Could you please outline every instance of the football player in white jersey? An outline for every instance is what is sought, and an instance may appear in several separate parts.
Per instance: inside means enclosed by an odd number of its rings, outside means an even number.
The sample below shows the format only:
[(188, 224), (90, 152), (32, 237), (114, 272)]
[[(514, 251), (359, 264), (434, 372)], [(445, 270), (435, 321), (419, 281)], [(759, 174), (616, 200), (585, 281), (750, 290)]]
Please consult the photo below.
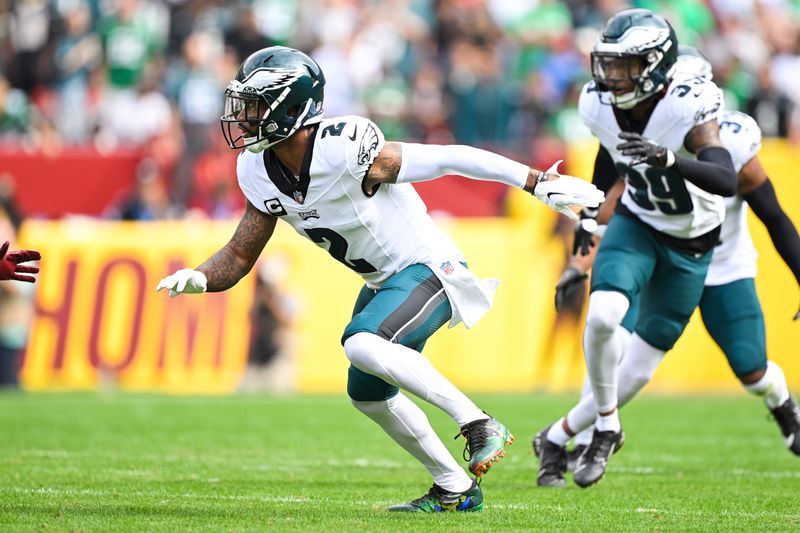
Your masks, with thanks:
[(168, 289), (171, 295), (227, 290), (251, 270), (280, 218), (363, 278), (365, 282), (341, 341), (350, 364), (347, 389), (354, 406), (381, 426), (398, 444), (418, 459), (433, 477), (434, 484), (424, 496), (389, 509), (395, 511), (429, 512), (481, 510), (484, 501), (480, 489), (449, 453), (421, 410), (399, 390), (407, 391), (443, 409), (458, 424), (469, 454), (469, 470), (480, 478), (514, 439), (506, 427), (487, 415), (431, 365), (420, 353), (428, 337), (449, 320), (451, 327), (461, 321), (470, 328), (491, 306), (496, 280), (480, 280), (466, 268), (465, 259), (453, 241), (435, 226), (411, 183), (449, 174), (502, 182), (528, 191), (557, 211), (578, 220), (569, 206), (598, 206), (605, 196), (594, 185), (574, 177), (557, 174), (555, 167), (544, 173), (490, 152), (464, 146), (433, 146), (385, 141), (379, 128), (367, 118), (351, 116), (323, 119), (324, 74), (312, 59), (295, 49), (271, 46), (248, 57), (226, 91), (226, 113), (222, 118), (223, 133), (231, 148), (242, 149), (237, 166), (238, 182), (247, 199), (246, 210), (231, 240), (197, 269), (183, 269), (163, 279), (156, 289)]
[[(789, 391), (783, 371), (774, 361), (767, 361), (764, 320), (753, 279), (757, 271), (757, 254), (749, 234), (747, 215), (748, 204), (765, 225), (776, 249), (800, 285), (800, 237), (792, 222), (780, 206), (774, 189), (757, 156), (761, 146), (761, 131), (753, 119), (742, 112), (727, 111), (720, 114), (720, 139), (731, 154), (738, 177), (738, 194), (726, 200), (726, 215), (705, 281), (705, 286), (699, 306), (704, 323), (709, 333), (724, 353), (732, 370), (747, 391), (762, 398), (775, 419), (791, 452), (800, 456), (800, 412)], [(544, 480), (555, 482), (547, 486), (563, 484), (563, 471), (575, 469), (569, 464), (577, 461), (592, 440), (592, 424), (596, 407), (589, 387), (585, 383), (581, 402), (566, 415), (567, 426), (573, 431), (580, 431), (575, 438), (575, 450), (559, 456), (561, 475), (555, 474)], [(632, 399), (649, 381), (662, 358), (660, 353), (652, 351), (630, 353), (626, 352), (618, 368), (618, 402), (623, 405)], [(557, 289), (557, 302), (563, 302), (567, 293), (583, 290), (586, 270), (591, 266), (590, 248), (598, 238), (578, 225), (576, 231), (575, 255)], [(712, 65), (695, 49), (682, 46), (673, 77), (712, 79)], [(627, 342), (636, 323), (638, 308), (638, 299), (632, 305), (622, 324), (620, 334)], [(534, 440), (534, 448), (540, 451), (543, 435), (539, 434)], [(612, 204), (616, 194), (612, 192), (606, 204)], [(586, 253), (585, 257), (576, 253), (582, 248)], [(793, 319), (800, 318), (800, 311)]]
[[(617, 410), (617, 369), (624, 347), (619, 327), (632, 303), (641, 295), (641, 306), (629, 353), (667, 352), (679, 338), (699, 302), (712, 253), (724, 216), (724, 198), (736, 193), (736, 175), (731, 157), (720, 141), (717, 116), (722, 106), (722, 93), (713, 82), (701, 79), (674, 80), (670, 77), (678, 55), (676, 34), (665, 18), (645, 9), (628, 9), (613, 15), (599, 35), (591, 55), (593, 81), (585, 84), (578, 103), (581, 116), (600, 142), (593, 181), (606, 191), (622, 176), (626, 186), (596, 254), (591, 281), (591, 290), (583, 339), (587, 370), (597, 408), (592, 441), (575, 468), (574, 481), (585, 488), (601, 479), (612, 453), (623, 445), (623, 434)], [(561, 463), (566, 443), (576, 432), (564, 418), (548, 427), (541, 448), (538, 484), (547, 486), (564, 485)]]

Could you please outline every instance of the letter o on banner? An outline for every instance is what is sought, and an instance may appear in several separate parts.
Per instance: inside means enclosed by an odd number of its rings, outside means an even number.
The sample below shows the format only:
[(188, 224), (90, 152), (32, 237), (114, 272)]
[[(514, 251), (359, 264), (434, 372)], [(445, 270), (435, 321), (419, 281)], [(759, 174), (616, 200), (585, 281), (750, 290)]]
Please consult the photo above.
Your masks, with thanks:
[[(89, 358), (93, 367), (107, 369), (119, 372), (129, 366), (135, 356), (139, 341), (145, 297), (146, 272), (144, 266), (139, 262), (130, 258), (119, 258), (109, 262), (101, 271), (96, 292), (89, 343)], [(127, 344), (122, 351), (123, 355), (114, 363), (109, 363), (109, 354), (101, 354), (100, 341), (101, 334), (104, 330), (104, 320), (114, 320), (120, 318), (109, 315), (105, 317), (106, 298), (110, 283), (114, 281), (112, 274), (119, 269), (132, 270), (134, 283), (130, 291), (129, 305), (132, 310), (131, 320), (128, 327)], [(124, 343), (125, 339), (120, 337), (119, 342)]]

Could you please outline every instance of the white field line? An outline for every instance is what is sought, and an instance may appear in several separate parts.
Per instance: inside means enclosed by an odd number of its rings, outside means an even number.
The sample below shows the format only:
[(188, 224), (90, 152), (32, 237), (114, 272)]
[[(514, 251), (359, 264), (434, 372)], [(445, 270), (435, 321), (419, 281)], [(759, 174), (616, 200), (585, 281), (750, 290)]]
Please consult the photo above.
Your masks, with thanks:
[[(267, 472), (294, 472), (322, 467), (335, 467), (369, 469), (375, 468), (392, 470), (414, 468), (417, 464), (413, 460), (401, 461), (385, 459), (356, 458), (345, 459), (327, 459), (285, 460), (281, 465), (242, 463), (235, 465), (237, 470)], [(195, 468), (201, 467), (205, 470), (213, 470), (213, 466), (221, 464), (231, 467), (233, 458), (219, 455), (206, 454), (193, 456), (147, 454), (141, 457), (142, 460), (155, 463), (162, 462), (177, 462), (186, 463), (194, 458), (198, 463)], [(731, 475), (738, 477), (744, 476), (771, 479), (789, 479), (800, 478), (800, 471), (765, 471), (736, 468), (727, 472)], [(24, 456), (59, 459), (73, 457), (88, 456), (97, 457), (95, 452), (73, 451), (54, 449), (27, 449), (20, 453)], [(670, 469), (653, 466), (625, 466), (611, 465), (610, 473), (641, 475), (669, 475)], [(538, 462), (530, 456), (513, 455), (505, 458), (501, 467), (513, 470), (530, 470), (535, 471), (538, 467)], [(119, 476), (157, 477), (162, 473), (152, 469), (129, 469), (110, 467), (101, 470)], [(100, 458), (112, 460), (130, 458), (121, 454), (103, 453)], [(70, 470), (66, 465), (59, 468), (60, 472)], [(724, 473), (718, 471), (717, 477)], [(194, 475), (195, 479), (201, 476)]]
[(192, 499), (258, 501), (284, 503), (310, 503), (312, 499), (304, 497), (231, 495), (209, 494), (202, 494), (191, 492), (172, 493), (137, 491), (116, 491), (92, 489), (59, 489), (50, 487), (30, 488), (14, 487), (10, 488), (0, 488), (0, 493), (7, 492), (22, 494), (38, 495), (71, 496), (116, 497), (140, 497), (167, 498), (167, 502), (169, 498)]
[[(146, 497), (158, 499), (160, 504), (167, 504), (170, 499), (209, 500), (221, 500), (255, 502), (301, 504), (317, 505), (328, 498), (315, 499), (307, 497), (283, 496), (263, 496), (200, 494), (192, 492), (172, 493), (167, 494), (163, 493), (139, 491), (115, 491), (92, 489), (58, 489), (49, 487), (35, 488), (12, 487), (7, 489), (0, 488), (0, 494), (5, 492), (34, 495), (113, 497), (119, 498)], [(745, 518), (791, 518), (800, 519), (800, 513), (796, 512), (783, 513), (770, 511), (754, 512), (730, 510), (714, 512), (673, 509), (662, 509), (646, 508), (624, 509), (619, 508), (609, 512), (629, 514), (656, 514), (678, 516), (708, 517), (709, 520), (717, 516), (725, 516)], [(487, 510), (515, 510), (540, 512), (544, 509), (561, 512), (566, 510), (563, 505), (555, 504), (495, 503), (487, 502)], [(339, 505), (363, 508), (384, 507), (398, 502), (392, 501), (372, 501), (347, 499), (338, 502)]]

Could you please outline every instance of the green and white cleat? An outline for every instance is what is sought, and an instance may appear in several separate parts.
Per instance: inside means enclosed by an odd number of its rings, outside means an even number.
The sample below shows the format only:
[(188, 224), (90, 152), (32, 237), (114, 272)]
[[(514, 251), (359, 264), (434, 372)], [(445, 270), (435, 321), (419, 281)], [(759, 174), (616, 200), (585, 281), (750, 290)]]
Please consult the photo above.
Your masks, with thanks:
[(478, 484), (474, 480), (469, 489), (460, 493), (452, 493), (434, 484), (425, 495), (410, 502), (389, 507), (388, 512), (426, 512), (430, 513), (441, 512), (468, 512), (481, 511), (483, 507), (483, 499), (482, 492)]
[(510, 431), (502, 424), (493, 418), (473, 421), (462, 427), (459, 436), (465, 437), (467, 441), (465, 446), (464, 457), (469, 463), (469, 469), (476, 477), (482, 477), (491, 467), (493, 463), (498, 461), (507, 454), (503, 446), (513, 444), (514, 438)]

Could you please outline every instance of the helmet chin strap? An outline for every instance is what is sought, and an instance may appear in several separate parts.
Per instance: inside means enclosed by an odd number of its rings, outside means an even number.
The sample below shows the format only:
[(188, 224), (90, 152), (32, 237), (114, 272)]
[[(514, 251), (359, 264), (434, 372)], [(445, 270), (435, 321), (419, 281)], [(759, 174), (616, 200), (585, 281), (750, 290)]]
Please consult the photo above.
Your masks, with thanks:
[(618, 96), (612, 95), (611, 97), (614, 107), (625, 110), (628, 110), (636, 106), (642, 99), (637, 97), (635, 91)]
[[(663, 85), (656, 88), (656, 91), (641, 91), (637, 83), (637, 87), (631, 92), (623, 94), (618, 97), (611, 94), (611, 100), (614, 106), (620, 109), (627, 110), (631, 109), (643, 101), (656, 94), (660, 90)], [(646, 80), (652, 88), (653, 84), (651, 80)]]

